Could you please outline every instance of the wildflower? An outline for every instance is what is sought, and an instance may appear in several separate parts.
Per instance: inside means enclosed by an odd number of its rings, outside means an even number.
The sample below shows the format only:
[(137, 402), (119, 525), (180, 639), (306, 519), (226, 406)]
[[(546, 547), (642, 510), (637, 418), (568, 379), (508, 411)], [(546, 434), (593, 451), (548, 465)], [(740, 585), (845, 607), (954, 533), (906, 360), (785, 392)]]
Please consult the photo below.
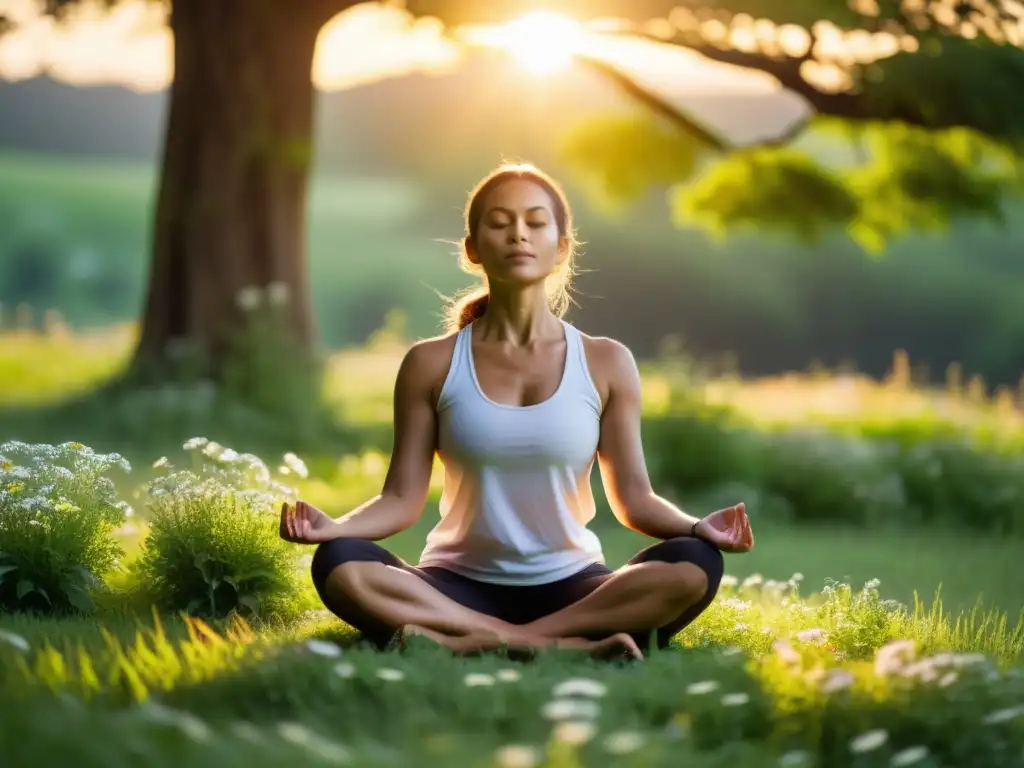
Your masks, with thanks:
[(745, 578), (743, 582), (742, 581), (741, 589), (753, 588), (762, 585), (765, 578), (760, 574), (753, 574)]
[(298, 746), (303, 746), (329, 762), (340, 763), (347, 762), (350, 756), (348, 750), (318, 735), (301, 724), (293, 722), (284, 722), (279, 724), (277, 730), (282, 739)]
[(494, 677), (488, 674), (476, 673), (469, 673), (464, 678), (464, 684), (468, 687), (491, 686), (493, 685), (495, 681)]
[(4, 641), (19, 650), (27, 653), (30, 649), (30, 646), (27, 640), (21, 636), (5, 630), (0, 629), (0, 641)]
[(540, 763), (540, 755), (537, 749), (529, 746), (510, 744), (499, 748), (494, 755), (499, 768), (533, 768)]
[(552, 721), (582, 719), (595, 719), (599, 714), (600, 710), (598, 704), (592, 700), (568, 699), (556, 699), (546, 703), (542, 708), (541, 713), (544, 718)]
[(880, 647), (876, 653), (874, 666), (876, 675), (881, 676), (893, 675), (902, 670), (915, 658), (916, 646), (912, 640), (896, 640)]
[(169, 466), (170, 463), (168, 457), (164, 456), (157, 460), (153, 463), (152, 468), (156, 469), (160, 469)]
[(603, 745), (605, 750), (613, 754), (622, 755), (630, 753), (640, 749), (643, 745), (645, 740), (644, 735), (636, 731), (618, 731), (607, 736), (604, 740)]
[(737, 692), (723, 695), (721, 701), (724, 706), (743, 706), (750, 702), (750, 696), (744, 692)]
[(855, 682), (855, 678), (849, 671), (841, 669), (832, 669), (827, 672), (823, 681), (820, 687), (821, 691), (826, 694), (832, 694), (850, 687)]
[(875, 750), (884, 745), (888, 739), (888, 735), (887, 731), (880, 729), (875, 729), (861, 734), (850, 741), (849, 748), (852, 753), (859, 754)]
[(260, 305), (262, 298), (262, 291), (258, 288), (254, 286), (247, 286), (238, 291), (236, 298), (236, 303), (239, 308), (245, 311), (253, 311)]
[(796, 636), (801, 642), (822, 644), (824, 642), (827, 636), (826, 630), (819, 628), (813, 628), (797, 632)]
[(335, 664), (333, 668), (334, 672), (341, 678), (346, 679), (353, 677), (355, 673), (355, 668), (350, 662), (340, 662)]
[(581, 745), (592, 739), (596, 732), (596, 727), (593, 723), (586, 721), (562, 721), (556, 726), (553, 734), (556, 741), (572, 745)]
[(954, 671), (946, 673), (941, 679), (940, 677), (939, 683), (940, 687), (947, 687), (953, 684), (957, 681), (958, 677), (957, 673)]
[(521, 679), (520, 673), (514, 669), (503, 669), (497, 671), (495, 676), (499, 681), (506, 682), (515, 682)]
[(792, 750), (781, 755), (778, 762), (780, 768), (798, 768), (810, 764), (810, 753), (805, 750)]
[(978, 664), (984, 663), (988, 660), (985, 655), (980, 653), (958, 653), (956, 654), (951, 654), (953, 665), (958, 668)]
[(795, 651), (789, 643), (784, 640), (778, 640), (773, 645), (773, 650), (780, 660), (787, 664), (794, 665), (800, 664), (802, 660), (800, 654)]
[(212, 732), (208, 725), (196, 716), (188, 712), (180, 711), (152, 701), (148, 701), (140, 706), (140, 710), (154, 721), (179, 728), (184, 734), (195, 741), (204, 742), (210, 741), (212, 737)]
[(1006, 708), (992, 712), (987, 715), (982, 719), (982, 723), (988, 725), (1000, 724), (1014, 719), (1020, 716), (1024, 715), (1024, 705), (1017, 705), (1019, 706)]
[(264, 738), (261, 730), (252, 723), (247, 721), (237, 721), (230, 726), (232, 731), (238, 738), (257, 744), (262, 743)]
[(266, 286), (265, 290), (265, 294), (270, 305), (276, 307), (282, 306), (288, 302), (290, 290), (288, 285), (282, 281), (273, 281)]
[(737, 587), (738, 582), (738, 578), (730, 574), (726, 574), (721, 577), (720, 583), (720, 587), (731, 588)]
[(284, 455), (283, 460), (286, 467), (292, 472), (301, 478), (306, 479), (308, 476), (308, 469), (305, 463), (294, 453), (289, 452)]
[(340, 656), (342, 652), (341, 648), (336, 643), (315, 639), (308, 639), (305, 644), (307, 649), (314, 654), (326, 657), (332, 658)]
[(394, 682), (400, 681), (405, 678), (405, 674), (400, 670), (389, 668), (382, 668), (377, 670), (376, 676), (380, 679), (385, 681)]
[(607, 691), (607, 687), (602, 683), (595, 680), (584, 678), (574, 678), (563, 681), (554, 688), (553, 695), (557, 698), (577, 696), (581, 696), (597, 698), (604, 696)]
[(203, 448), (210, 441), (204, 437), (193, 437), (185, 442), (182, 446), (184, 450), (191, 451)]
[(720, 687), (719, 681), (712, 680), (708, 680), (691, 684), (687, 688), (687, 693), (694, 695), (702, 695), (713, 692)]
[(890, 765), (894, 768), (901, 768), (905, 766), (909, 766), (926, 759), (929, 755), (929, 750), (926, 746), (920, 745), (904, 749), (894, 754), (890, 760)]

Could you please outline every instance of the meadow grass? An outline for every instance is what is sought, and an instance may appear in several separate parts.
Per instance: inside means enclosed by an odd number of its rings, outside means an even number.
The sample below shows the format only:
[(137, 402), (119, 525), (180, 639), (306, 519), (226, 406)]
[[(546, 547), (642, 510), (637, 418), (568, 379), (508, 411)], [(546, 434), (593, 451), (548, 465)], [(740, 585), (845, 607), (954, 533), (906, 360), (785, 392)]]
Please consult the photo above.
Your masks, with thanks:
[[(293, 598), (301, 613), (201, 619), (153, 608), (134, 568), (151, 526), (145, 508), (117, 533), (126, 552), (91, 618), (50, 618), (20, 614), (0, 615), (0, 753), (11, 767), (68, 760), (78, 765), (269, 766), (283, 764), (529, 766), (829, 766), (1024, 766), (1024, 615), (1021, 608), (1020, 540), (918, 527), (870, 530), (831, 523), (797, 526), (778, 523), (751, 506), (758, 542), (753, 553), (726, 558), (727, 577), (714, 604), (665, 651), (634, 665), (599, 663), (568, 652), (540, 654), (526, 663), (500, 654), (461, 659), (414, 639), (405, 648), (381, 653), (363, 647), (351, 629), (319, 609), (306, 575), (311, 548), (294, 548), (302, 588)], [(853, 408), (848, 380), (790, 376), (788, 397), (764, 382), (710, 382), (708, 397), (729, 398), (770, 424), (835, 419), (852, 423), (940, 416), (984, 431), (994, 424), (1016, 441), (1019, 427), (1005, 405), (903, 386), (858, 384)], [(0, 334), (0, 403), (25, 410), (78, 393), (116, 371), (131, 339), (124, 329), (87, 345), (74, 336)], [(390, 417), (390, 389), (400, 348), (383, 344), (377, 348), (339, 352), (330, 361), (325, 388), (345, 418), (368, 429), (385, 427)], [(379, 492), (387, 457), (369, 447), (342, 455), (307, 457), (314, 473), (296, 484), (301, 495), (337, 515)], [(651, 541), (617, 526), (598, 487), (598, 530), (613, 568)], [(413, 562), (437, 513), (427, 511), (416, 526), (382, 543)], [(671, 371), (646, 369), (647, 412), (657, 415), (670, 407)], [(148, 466), (165, 448), (166, 438), (133, 446), (146, 461), (136, 465), (133, 483), (145, 482), (158, 471)], [(435, 470), (428, 511), (436, 507), (441, 475)], [(767, 391), (774, 409), (757, 407), (757, 393)]]

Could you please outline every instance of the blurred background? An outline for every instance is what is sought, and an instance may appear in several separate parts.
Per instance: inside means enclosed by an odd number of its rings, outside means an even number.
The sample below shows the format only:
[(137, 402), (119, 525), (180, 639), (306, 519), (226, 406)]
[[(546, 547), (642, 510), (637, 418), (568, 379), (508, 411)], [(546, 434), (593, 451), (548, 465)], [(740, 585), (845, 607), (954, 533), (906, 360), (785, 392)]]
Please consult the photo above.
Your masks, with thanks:
[[(72, 439), (129, 456), (140, 471), (189, 437), (201, 434), (241, 450), (301, 452), (312, 470), (308, 493), (340, 514), (378, 491), (390, 446), (390, 396), (397, 364), (410, 341), (439, 333), (443, 299), (471, 283), (454, 257), (467, 191), (503, 159), (531, 161), (565, 183), (585, 246), (570, 321), (590, 334), (614, 336), (630, 346), (644, 367), (647, 448), (659, 490), (705, 511), (743, 498), (764, 532), (756, 553), (729, 561), (734, 573), (806, 574), (814, 590), (827, 578), (864, 580), (881, 575), (884, 590), (901, 599), (932, 598), (939, 583), (954, 606), (972, 606), (978, 597), (1014, 613), (1021, 608), (1024, 574), (1017, 558), (1024, 521), (1021, 423), (1024, 398), (1024, 203), (1011, 195), (998, 197), (996, 218), (957, 208), (938, 228), (909, 228), (871, 252), (841, 224), (804, 237), (776, 230), (772, 207), (798, 209), (809, 193), (783, 186), (767, 190), (759, 225), (729, 228), (725, 235), (680, 215), (677, 198), (675, 127), (650, 128), (650, 108), (601, 69), (580, 65), (561, 45), (569, 28), (548, 21), (516, 31), (500, 24), (478, 30), (479, 45), (460, 47), (439, 23), (392, 4), (362, 3), (331, 19), (319, 33), (312, 71), (315, 99), (304, 233), (311, 318), (324, 363), (317, 410), (290, 389), (289, 369), (268, 332), (257, 335), (248, 354), (259, 361), (243, 392), (202, 376), (104, 392), (130, 361), (147, 301), (171, 98), (173, 43), (161, 3), (80, 4), (61, 22), (39, 12), (36, 2), (0, 0), (7, 23), (0, 47), (0, 438), (52, 442)], [(731, 144), (751, 146), (782, 135), (806, 117), (806, 106), (759, 73), (714, 62), (678, 46), (648, 41), (645, 48), (614, 41), (603, 58)], [(800, 133), (793, 146), (839, 168), (856, 154), (856, 142), (838, 131)], [(625, 559), (641, 542), (617, 530), (605, 507), (595, 524), (613, 537), (610, 559)], [(437, 512), (428, 510), (423, 524), (395, 544), (413, 558)], [(633, 115), (634, 134), (613, 121)]]

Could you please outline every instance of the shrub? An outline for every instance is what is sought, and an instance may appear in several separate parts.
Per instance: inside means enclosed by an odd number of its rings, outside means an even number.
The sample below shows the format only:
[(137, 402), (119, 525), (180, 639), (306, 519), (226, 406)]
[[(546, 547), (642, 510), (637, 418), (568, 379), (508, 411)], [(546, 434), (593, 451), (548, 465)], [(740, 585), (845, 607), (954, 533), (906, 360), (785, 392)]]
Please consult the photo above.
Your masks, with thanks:
[(728, 406), (708, 405), (694, 395), (676, 398), (667, 415), (648, 418), (643, 429), (652, 472), (658, 486), (689, 500), (732, 503), (743, 499), (754, 515), (802, 522), (831, 522), (876, 526), (904, 526), (925, 523), (1010, 535), (1024, 533), (1024, 446), (1011, 440), (982, 440), (966, 430), (925, 419), (916, 431), (907, 420), (857, 429), (842, 429), (834, 425), (798, 425), (765, 430), (745, 422)]
[(859, 524), (876, 524), (901, 519), (909, 523), (903, 482), (890, 458), (894, 452), (883, 443), (877, 443), (831, 434), (823, 430), (804, 427), (783, 430), (750, 437), (760, 443), (759, 485), (767, 491), (785, 498), (790, 504), (796, 519), (802, 521), (828, 521)]
[[(150, 529), (135, 567), (141, 582), (160, 607), (199, 616), (222, 617), (234, 612), (248, 616), (295, 613), (300, 586), (297, 562), (302, 550), (278, 537), (279, 504), (296, 496), (295, 490), (274, 479), (266, 464), (254, 454), (242, 454), (202, 438), (194, 438), (183, 445), (193, 464), (189, 469), (176, 469), (163, 457), (153, 467), (162, 472), (140, 490), (150, 517)], [(280, 473), (305, 473), (304, 465), (290, 454)]]
[(119, 498), (115, 485), (107, 473), (115, 469), (130, 472), (129, 463), (118, 454), (98, 454), (84, 444), (72, 442), (56, 445), (9, 442), (0, 445), (0, 610), (28, 610), (50, 612), (92, 611), (93, 607), (91, 592), (104, 587), (102, 580), (123, 553), (113, 533), (131, 512), (129, 505)]

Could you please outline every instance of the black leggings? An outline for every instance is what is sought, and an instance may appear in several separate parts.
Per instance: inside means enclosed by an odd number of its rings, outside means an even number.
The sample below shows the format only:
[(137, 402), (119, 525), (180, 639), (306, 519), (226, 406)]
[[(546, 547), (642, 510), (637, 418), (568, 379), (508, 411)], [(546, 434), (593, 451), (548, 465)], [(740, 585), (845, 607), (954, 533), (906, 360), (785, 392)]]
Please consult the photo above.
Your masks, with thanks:
[[(584, 598), (615, 573), (603, 564), (593, 564), (562, 580), (540, 585), (520, 586), (497, 585), (474, 580), (440, 567), (430, 566), (421, 568), (409, 565), (376, 543), (368, 540), (340, 538), (318, 545), (311, 566), (313, 582), (325, 606), (341, 619), (361, 632), (362, 636), (378, 647), (386, 647), (397, 631), (362, 610), (353, 602), (333, 589), (329, 594), (325, 584), (331, 572), (341, 564), (349, 562), (380, 562), (415, 574), (444, 595), (465, 607), (512, 624), (525, 624), (560, 610)], [(665, 626), (656, 628), (658, 648), (666, 648), (671, 637), (689, 624), (708, 607), (717, 593), (724, 571), (723, 555), (714, 546), (696, 538), (681, 537), (658, 542), (642, 550), (630, 560), (629, 564), (648, 562), (693, 563), (706, 572), (708, 585), (705, 595), (676, 619)], [(650, 632), (631, 633), (641, 649), (648, 649)]]

